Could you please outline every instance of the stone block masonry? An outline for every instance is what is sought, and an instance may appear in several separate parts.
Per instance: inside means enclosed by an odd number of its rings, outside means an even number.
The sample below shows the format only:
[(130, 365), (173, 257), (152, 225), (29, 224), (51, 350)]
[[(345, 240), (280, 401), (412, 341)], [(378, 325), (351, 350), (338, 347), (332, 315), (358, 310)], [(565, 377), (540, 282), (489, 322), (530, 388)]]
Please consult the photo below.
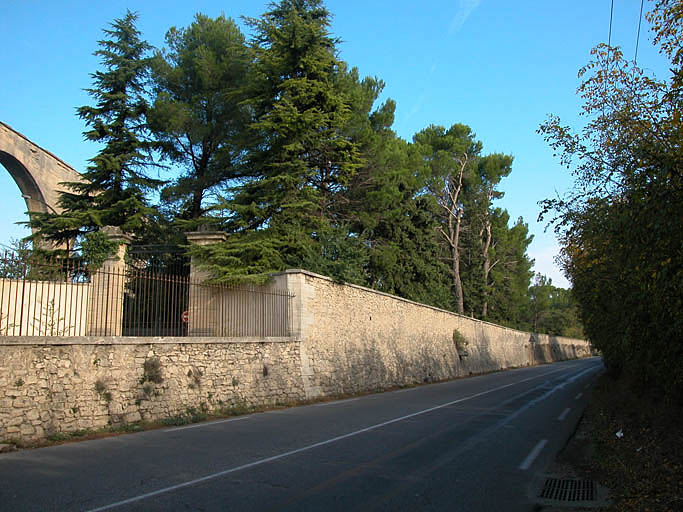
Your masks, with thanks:
[[(302, 378), (308, 397), (380, 390), (396, 386), (430, 382), (503, 369), (588, 356), (591, 349), (587, 341), (521, 332), (420, 304), (359, 286), (335, 283), (329, 278), (300, 270), (291, 270), (275, 277), (280, 286), (285, 286), (296, 295), (294, 329), (301, 341), (301, 358)], [(456, 342), (461, 337), (459, 348)]]
[(193, 338), (136, 338), (70, 339), (64, 344), (53, 344), (56, 338), (0, 338), (0, 439), (29, 441), (43, 438), (53, 434), (100, 428), (143, 420), (150, 421), (186, 414), (189, 409), (212, 411), (233, 406), (259, 406), (290, 402), (305, 398), (299, 370), (299, 344), (288, 339), (276, 340), (225, 340)]
[(232, 406), (261, 406), (359, 392), (377, 391), (397, 386), (426, 383), (497, 370), (588, 356), (591, 349), (587, 341), (521, 332), (416, 303), (359, 286), (338, 284), (328, 278), (298, 269), (277, 274), (267, 289), (287, 290), (291, 295), (291, 338), (148, 337), (0, 337), (0, 441), (34, 441), (54, 434), (124, 424), (142, 420), (153, 421), (184, 414), (190, 409), (210, 411)]

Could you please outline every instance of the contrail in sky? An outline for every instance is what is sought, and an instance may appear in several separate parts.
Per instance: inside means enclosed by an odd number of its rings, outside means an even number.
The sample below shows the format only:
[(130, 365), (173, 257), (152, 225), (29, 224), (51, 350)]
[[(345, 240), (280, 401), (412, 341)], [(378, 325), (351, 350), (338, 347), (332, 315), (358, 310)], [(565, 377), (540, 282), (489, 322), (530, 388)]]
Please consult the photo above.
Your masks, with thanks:
[(470, 15), (480, 4), (481, 0), (459, 0), (458, 10), (456, 14), (452, 19), (448, 31), (448, 35), (452, 35), (458, 32), (462, 27)]

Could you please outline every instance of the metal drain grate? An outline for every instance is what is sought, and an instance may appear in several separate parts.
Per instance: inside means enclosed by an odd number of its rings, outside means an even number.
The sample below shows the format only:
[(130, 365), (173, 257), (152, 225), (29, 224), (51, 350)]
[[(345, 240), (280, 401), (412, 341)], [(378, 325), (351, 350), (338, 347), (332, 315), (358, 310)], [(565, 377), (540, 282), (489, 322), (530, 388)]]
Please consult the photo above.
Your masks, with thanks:
[(560, 501), (568, 501), (572, 502), (579, 501), (592, 501), (596, 499), (596, 490), (595, 483), (590, 480), (578, 480), (566, 479), (548, 478), (545, 482), (544, 486), (539, 496), (541, 498)]

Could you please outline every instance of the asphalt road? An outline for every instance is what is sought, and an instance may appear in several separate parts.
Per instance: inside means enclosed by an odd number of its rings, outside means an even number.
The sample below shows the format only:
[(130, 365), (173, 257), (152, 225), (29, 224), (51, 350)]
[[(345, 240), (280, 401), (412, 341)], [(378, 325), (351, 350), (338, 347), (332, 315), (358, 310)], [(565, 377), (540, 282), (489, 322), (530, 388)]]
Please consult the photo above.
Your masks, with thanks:
[(111, 511), (158, 511), (181, 510), (222, 511), (336, 511), (366, 510), (531, 511), (542, 478), (541, 474), (572, 433), (582, 411), (593, 380), (603, 368), (601, 360), (594, 358), (503, 372), (374, 395), (238, 417), (229, 419), (0, 455), (0, 511)]

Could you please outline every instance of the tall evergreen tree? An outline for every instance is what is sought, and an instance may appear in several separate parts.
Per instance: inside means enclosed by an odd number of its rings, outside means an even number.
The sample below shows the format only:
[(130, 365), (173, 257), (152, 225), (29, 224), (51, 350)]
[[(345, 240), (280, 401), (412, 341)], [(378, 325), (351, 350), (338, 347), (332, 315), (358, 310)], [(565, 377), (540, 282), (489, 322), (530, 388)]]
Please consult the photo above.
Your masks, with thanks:
[(324, 256), (336, 252), (323, 250), (324, 240), (339, 239), (340, 233), (329, 233), (338, 229), (338, 213), (344, 187), (359, 164), (358, 147), (343, 133), (351, 114), (348, 96), (338, 85), (337, 78), (341, 65), (336, 52), (337, 40), (329, 34), (330, 15), (319, 0), (283, 0), (259, 18), (248, 20), (255, 32), (253, 47), (255, 57), (249, 103), (255, 119), (251, 126), (247, 157), (250, 173), (225, 201), (222, 214), (227, 218), (227, 228), (233, 234), (225, 245), (197, 251), (211, 253), (217, 261), (230, 253), (232, 266), (215, 265), (213, 269), (220, 279), (263, 279), (266, 273), (283, 267), (300, 265), (313, 252)]
[(103, 69), (92, 74), (93, 87), (87, 90), (96, 102), (93, 106), (83, 106), (77, 109), (79, 117), (84, 120), (89, 129), (83, 133), (86, 139), (101, 144), (102, 148), (90, 163), (83, 175), (83, 181), (67, 183), (68, 190), (60, 194), (59, 204), (63, 214), (33, 214), (32, 225), (39, 229), (38, 237), (64, 244), (106, 225), (117, 226), (126, 232), (136, 233), (144, 227), (146, 218), (155, 212), (147, 204), (145, 192), (152, 187), (158, 186), (160, 182), (149, 178), (145, 172), (145, 165), (148, 161), (148, 145), (144, 138), (147, 104), (144, 98), (144, 83), (148, 70), (148, 59), (146, 55), (150, 48), (134, 25), (138, 16), (128, 10), (123, 18), (115, 20), (104, 32), (107, 38), (99, 41), (100, 48), (93, 54), (100, 57)]
[(493, 258), (493, 253), (498, 243), (492, 228), (493, 217), (496, 213), (492, 202), (504, 195), (497, 188), (501, 179), (511, 173), (512, 155), (490, 154), (477, 159), (476, 163), (465, 176), (463, 198), (464, 206), (463, 247), (464, 281), (466, 310), (486, 319), (488, 313), (488, 297), (492, 284), (490, 276), (491, 271), (501, 260)]
[(250, 55), (243, 35), (233, 20), (220, 16), (214, 20), (199, 13), (188, 28), (171, 28), (166, 35), (167, 49), (157, 53), (152, 62), (155, 96), (154, 104), (149, 115), (150, 126), (162, 155), (169, 161), (182, 167), (182, 174), (162, 190), (162, 202), (173, 218), (184, 220), (182, 230), (192, 229), (208, 219), (201, 219), (212, 204), (207, 204), (207, 194), (224, 188), (241, 175), (243, 160), (243, 137), (250, 120), (248, 109), (243, 105), (250, 61)]
[(345, 190), (341, 216), (348, 224), (354, 240), (360, 240), (366, 252), (364, 284), (385, 292), (446, 308), (451, 307), (448, 271), (440, 257), (441, 246), (435, 236), (437, 224), (432, 201), (423, 195), (428, 172), (419, 149), (397, 137), (393, 129), (395, 103), (390, 99), (375, 108), (375, 103), (385, 84), (376, 78), (359, 79), (357, 68), (347, 73), (339, 73), (338, 78), (351, 99), (352, 115), (345, 134), (358, 145), (362, 158), (361, 164), (351, 178)]
[(441, 223), (439, 230), (450, 252), (450, 263), (456, 312), (463, 314), (465, 310), (464, 292), (461, 269), (462, 257), (461, 239), (465, 212), (465, 186), (467, 177), (476, 167), (476, 160), (480, 153), (482, 146), (481, 142), (475, 140), (475, 135), (467, 125), (455, 124), (447, 130), (440, 126), (430, 126), (414, 135), (414, 141), (423, 146), (425, 159), (430, 167), (431, 175), (428, 186), (431, 193), (438, 204)]
[(573, 337), (583, 337), (583, 332), (579, 317), (577, 305), (571, 295), (571, 291), (556, 287), (552, 285), (552, 280), (541, 274), (535, 274), (533, 284), (529, 288), (529, 307), (527, 315), (527, 326), (534, 332)]
[(329, 34), (330, 15), (319, 0), (282, 0), (274, 9), (250, 23), (257, 32), (255, 97), (253, 103), (257, 118), (252, 127), (259, 143), (252, 148), (250, 160), (254, 169), (258, 169), (257, 181), (247, 188), (247, 195), (256, 192), (264, 207), (259, 209), (258, 221), (278, 225), (282, 219), (289, 222), (296, 219), (302, 226), (313, 227), (319, 225), (312, 217), (330, 219), (334, 217), (338, 194), (358, 165), (357, 148), (342, 132), (351, 115), (349, 101), (344, 91), (337, 87), (335, 77), (341, 66), (336, 54), (337, 40)]
[(496, 241), (496, 245), (490, 251), (491, 260), (498, 263), (490, 269), (487, 293), (488, 309), (487, 320), (519, 328), (529, 328), (524, 323), (524, 315), (528, 305), (527, 293), (533, 273), (531, 269), (533, 262), (527, 255), (527, 249), (533, 238), (529, 233), (528, 226), (520, 216), (510, 228), (510, 221), (508, 211), (496, 208), (492, 210), (491, 219), (492, 238)]

